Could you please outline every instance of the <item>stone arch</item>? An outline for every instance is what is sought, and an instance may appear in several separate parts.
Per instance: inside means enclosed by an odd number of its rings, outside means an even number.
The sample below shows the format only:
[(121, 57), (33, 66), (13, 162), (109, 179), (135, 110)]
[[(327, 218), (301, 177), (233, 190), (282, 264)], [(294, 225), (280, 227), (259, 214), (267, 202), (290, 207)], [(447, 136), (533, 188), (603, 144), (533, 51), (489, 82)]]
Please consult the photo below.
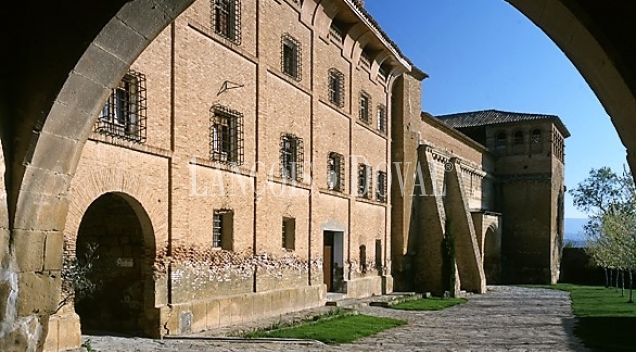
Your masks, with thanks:
[(497, 225), (492, 223), (486, 230), (484, 234), (484, 238), (482, 256), (484, 271), (487, 284), (496, 284), (500, 282), (501, 278), (501, 234)]
[(109, 192), (98, 197), (87, 209), (82, 218), (77, 234), (74, 251), (81, 262), (86, 256), (88, 251), (86, 245), (97, 244), (95, 252), (97, 256), (94, 262), (96, 272), (88, 274), (97, 284), (96, 290), (89, 296), (80, 301), (75, 301), (75, 309), (82, 319), (82, 331), (85, 328), (129, 334), (144, 334), (147, 323), (151, 323), (147, 317), (154, 315), (154, 293), (153, 266), (156, 252), (154, 234), (151, 222), (141, 203), (126, 193)]
[[(79, 6), (74, 3), (50, 2), (45, 6), (34, 8), (30, 2), (11, 4), (19, 8), (14, 13), (30, 13), (33, 25), (8, 38), (8, 47), (20, 48), (3, 67), (2, 89), (11, 89), (11, 102), (5, 93), (1, 101), (2, 142), (7, 168), (7, 210), (11, 232), (12, 264), (3, 263), (3, 277), (15, 277), (17, 297), (11, 307), (15, 317), (3, 317), (8, 328), (0, 330), (0, 350), (36, 350), (46, 334), (48, 314), (54, 310), (56, 303), (51, 298), (60, 285), (61, 250), (57, 252), (68, 206), (67, 191), (89, 132), (108, 94), (108, 89), (122, 77), (126, 69), (158, 33), (169, 25), (194, 0), (171, 0), (101, 1), (95, 0)], [(615, 45), (613, 40), (603, 40), (617, 32), (602, 33), (608, 23), (598, 22), (598, 15), (590, 10), (590, 2), (558, 0), (506, 0), (540, 27), (567, 55), (590, 85), (609, 114), (627, 151), (630, 165), (636, 167), (636, 125), (631, 122), (636, 113), (636, 85), (627, 56), (632, 47)], [(603, 6), (617, 12), (623, 2)], [(0, 301), (7, 301), (8, 292), (1, 292)], [(309, 13), (303, 5), (303, 19)], [(15, 340), (23, 341), (17, 347), (13, 346)], [(35, 274), (49, 271), (51, 275)], [(316, 4), (312, 0), (302, 4)]]

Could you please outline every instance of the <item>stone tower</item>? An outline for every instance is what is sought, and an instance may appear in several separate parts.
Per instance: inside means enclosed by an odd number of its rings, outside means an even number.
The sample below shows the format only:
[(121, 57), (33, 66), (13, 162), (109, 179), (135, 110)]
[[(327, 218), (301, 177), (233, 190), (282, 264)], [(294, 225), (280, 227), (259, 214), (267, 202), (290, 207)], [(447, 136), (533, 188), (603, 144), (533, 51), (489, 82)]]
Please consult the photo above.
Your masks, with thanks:
[(570, 136), (569, 132), (558, 117), (553, 115), (529, 114), (489, 110), (440, 116), (438, 118), (487, 147), (495, 156), (493, 175), (496, 180), (495, 195), (495, 209), (503, 215), (502, 244), (501, 252), (502, 268), (502, 281), (508, 283), (554, 283), (558, 280), (561, 251), (563, 239), (564, 155), (564, 139)]

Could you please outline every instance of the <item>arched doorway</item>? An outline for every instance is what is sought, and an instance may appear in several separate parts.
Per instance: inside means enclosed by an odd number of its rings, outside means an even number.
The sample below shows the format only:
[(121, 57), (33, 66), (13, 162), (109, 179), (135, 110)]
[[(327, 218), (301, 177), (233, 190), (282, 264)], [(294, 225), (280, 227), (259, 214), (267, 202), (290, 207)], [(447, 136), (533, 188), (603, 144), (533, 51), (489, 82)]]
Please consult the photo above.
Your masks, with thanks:
[(495, 284), (500, 283), (501, 259), (501, 244), (497, 229), (491, 226), (487, 230), (484, 239), (483, 266), (487, 284)]
[(76, 255), (80, 264), (91, 263), (92, 267), (86, 278), (96, 286), (89, 295), (76, 294), (75, 310), (80, 317), (82, 332), (111, 332), (130, 335), (140, 335), (144, 333), (144, 325), (147, 310), (155, 305), (151, 295), (147, 293), (152, 286), (152, 259), (155, 253), (154, 235), (150, 220), (140, 204), (133, 198), (122, 193), (107, 193), (94, 200), (84, 214), (78, 230), (76, 246)]

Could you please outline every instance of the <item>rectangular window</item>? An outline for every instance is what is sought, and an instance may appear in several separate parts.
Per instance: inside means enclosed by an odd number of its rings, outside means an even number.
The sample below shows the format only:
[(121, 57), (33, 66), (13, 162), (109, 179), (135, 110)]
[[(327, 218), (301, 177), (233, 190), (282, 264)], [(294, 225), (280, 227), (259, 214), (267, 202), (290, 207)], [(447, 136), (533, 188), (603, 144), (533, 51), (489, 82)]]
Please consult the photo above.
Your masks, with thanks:
[(102, 110), (97, 122), (96, 131), (102, 134), (137, 142), (144, 142), (146, 139), (146, 98), (145, 75), (134, 71), (129, 71), (112, 91)]
[(215, 32), (216, 33), (237, 44), (240, 44), (241, 40), (240, 31), (240, 11), (241, 7), (240, 0), (211, 0), (213, 3), (212, 25)]
[(380, 104), (377, 108), (377, 125), (378, 131), (384, 134), (386, 134), (387, 130), (386, 126), (387, 124), (386, 113), (386, 109), (384, 105)]
[(359, 108), (359, 116), (360, 120), (367, 124), (370, 124), (371, 120), (371, 99), (370, 95), (363, 91), (360, 93)]
[(338, 153), (330, 152), (328, 160), (328, 173), (327, 177), (328, 189), (336, 191), (343, 192), (345, 187), (344, 182), (345, 182), (344, 175), (345, 175), (344, 168), (344, 156)]
[(386, 172), (380, 171), (377, 172), (376, 180), (377, 184), (376, 185), (376, 200), (380, 202), (385, 203), (387, 202), (387, 176)]
[(329, 79), (328, 83), (329, 91), (329, 98), (330, 102), (340, 107), (344, 107), (344, 76), (341, 72), (333, 68), (329, 70)]
[(210, 110), (211, 114), (210, 131), (210, 155), (212, 160), (220, 162), (239, 165), (243, 165), (243, 115), (239, 112), (220, 105), (215, 105)]
[(302, 181), (303, 177), (304, 156), (303, 143), (302, 139), (291, 134), (284, 134), (281, 138), (280, 146), (281, 168), (281, 177), (297, 181)]
[(302, 60), (301, 55), (301, 45), (299, 41), (290, 36), (286, 34), (282, 37), (281, 50), (281, 68), (283, 73), (299, 81), (301, 80), (301, 64)]
[(232, 250), (233, 236), (233, 211), (224, 209), (225, 210), (215, 210), (213, 216), (213, 236), (212, 240), (214, 248), (219, 248), (225, 250)]
[(282, 248), (287, 249), (285, 250), (291, 251), (295, 250), (295, 218), (290, 218), (284, 217), (282, 221)]
[(359, 164), (358, 169), (358, 196), (365, 198), (370, 198), (371, 188), (371, 166), (363, 164)]

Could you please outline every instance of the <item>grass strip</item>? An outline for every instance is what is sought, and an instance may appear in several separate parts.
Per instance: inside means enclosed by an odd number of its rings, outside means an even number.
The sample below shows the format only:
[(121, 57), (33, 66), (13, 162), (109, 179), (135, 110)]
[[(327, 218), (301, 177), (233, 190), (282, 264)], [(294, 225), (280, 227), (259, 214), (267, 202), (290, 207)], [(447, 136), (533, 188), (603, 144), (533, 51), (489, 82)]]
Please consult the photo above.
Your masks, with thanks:
[(625, 290), (625, 297), (621, 297), (620, 290), (598, 286), (590, 286), (566, 284), (558, 284), (549, 286), (531, 286), (561, 290), (570, 292), (573, 312), (578, 318), (578, 322), (574, 330), (575, 335), (580, 338), (587, 347), (596, 351), (634, 351), (634, 326), (636, 326), (636, 303), (627, 303), (629, 291)]
[(329, 344), (334, 344), (349, 343), (363, 337), (373, 335), (384, 330), (400, 326), (405, 325), (405, 321), (395, 319), (362, 315), (340, 315), (332, 318), (304, 324), (297, 326), (268, 331), (257, 331), (246, 334), (245, 337), (250, 338), (286, 338), (309, 339), (317, 340)]
[(445, 309), (449, 307), (453, 306), (467, 302), (467, 299), (463, 298), (446, 298), (432, 297), (430, 298), (425, 298), (414, 300), (406, 301), (399, 303), (390, 306), (390, 308), (403, 310), (414, 311), (437, 311)]

